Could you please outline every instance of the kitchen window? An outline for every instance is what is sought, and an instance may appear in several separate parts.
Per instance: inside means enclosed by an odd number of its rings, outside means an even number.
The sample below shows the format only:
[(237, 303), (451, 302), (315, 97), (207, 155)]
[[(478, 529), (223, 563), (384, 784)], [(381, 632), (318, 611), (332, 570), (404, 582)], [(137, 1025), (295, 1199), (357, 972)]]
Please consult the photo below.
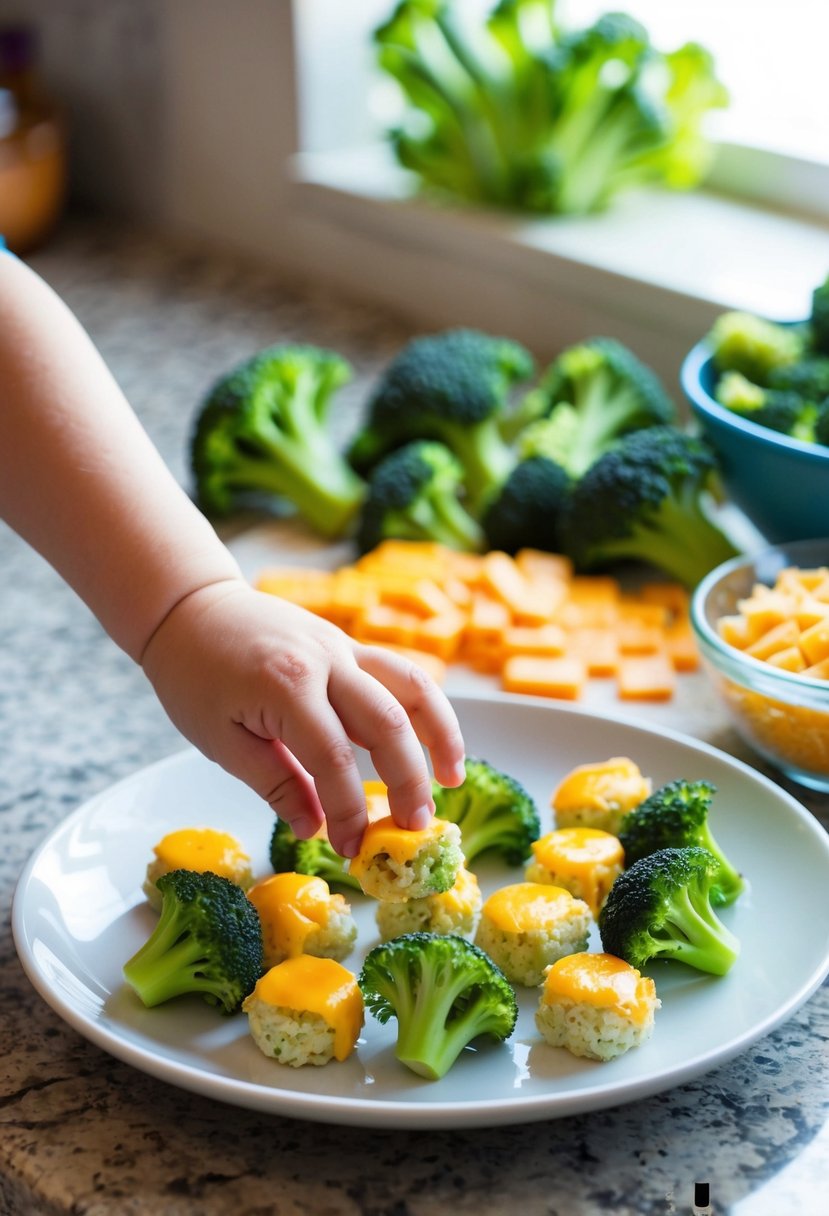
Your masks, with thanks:
[[(370, 33), (391, 10), (394, 0), (295, 0), (300, 152), (292, 171), (311, 213), (317, 215), (344, 266), (351, 263), (346, 249), (357, 250), (367, 289), (380, 296), (392, 276), (397, 293), (429, 291), (440, 321), (463, 317), (483, 323), (495, 312), (481, 303), (488, 282), (515, 330), (538, 345), (547, 327), (532, 316), (536, 307), (552, 309), (556, 342), (601, 326), (624, 339), (650, 325), (654, 349), (641, 351), (674, 368), (681, 349), (724, 307), (745, 307), (783, 318), (803, 315), (811, 288), (829, 269), (829, 126), (823, 70), (829, 23), (826, 0), (632, 0), (616, 5), (608, 0), (561, 0), (559, 11), (570, 24), (583, 25), (607, 9), (621, 8), (643, 21), (657, 46), (668, 50), (692, 38), (710, 47), (733, 100), (727, 111), (711, 113), (709, 130), (720, 150), (706, 188), (685, 195), (658, 191), (621, 199), (604, 215), (550, 220), (434, 207), (412, 198), (410, 181), (394, 164), (381, 134), (399, 105), (394, 85), (374, 68)], [(435, 298), (441, 272), (446, 280), (444, 300)], [(486, 12), (489, 0), (461, 0)]]

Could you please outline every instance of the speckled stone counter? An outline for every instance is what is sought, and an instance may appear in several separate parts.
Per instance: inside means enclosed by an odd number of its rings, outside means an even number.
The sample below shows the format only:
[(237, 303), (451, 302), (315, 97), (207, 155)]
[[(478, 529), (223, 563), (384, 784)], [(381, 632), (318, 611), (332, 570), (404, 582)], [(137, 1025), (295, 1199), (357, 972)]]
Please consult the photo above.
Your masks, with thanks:
[[(691, 1212), (695, 1181), (709, 1181), (714, 1211), (742, 1216), (818, 1216), (829, 1171), (829, 989), (825, 985), (794, 1017), (747, 1052), (692, 1084), (622, 1107), (551, 1122), (469, 1132), (370, 1131), (295, 1122), (216, 1104), (145, 1076), (86, 1043), (41, 1001), (22, 972), (11, 941), (9, 910), (14, 884), (31, 850), (67, 812), (107, 785), (182, 746), (145, 681), (52, 571), (10, 532), (0, 529), (0, 878), (3, 894), (0, 981), (3, 1015), (0, 1024), (0, 1211), (16, 1216), (220, 1216), (419, 1216), (442, 1212), (563, 1216), (609, 1212), (620, 1216)], [(260, 269), (161, 245), (144, 237), (73, 224), (33, 263), (79, 313), (177, 476), (184, 477), (184, 444), (195, 394), (236, 359), (269, 342), (290, 337), (334, 346), (352, 357), (357, 373), (345, 401), (357, 402), (368, 378), (406, 332), (369, 310), (290, 289)], [(751, 759), (708, 700), (685, 707), (687, 729), (744, 759)], [(829, 801), (792, 791), (826, 822)]]

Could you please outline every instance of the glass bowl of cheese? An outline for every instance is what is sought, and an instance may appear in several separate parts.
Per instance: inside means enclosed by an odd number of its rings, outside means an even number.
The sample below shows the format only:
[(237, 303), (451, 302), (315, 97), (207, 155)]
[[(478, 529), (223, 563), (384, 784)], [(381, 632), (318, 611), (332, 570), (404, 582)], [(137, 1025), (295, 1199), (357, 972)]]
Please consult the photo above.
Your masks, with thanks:
[(809, 788), (829, 793), (829, 542), (829, 538), (791, 542), (728, 561), (703, 578), (692, 598), (691, 619), (705, 669), (722, 699), (738, 733), (757, 752), (789, 778)]

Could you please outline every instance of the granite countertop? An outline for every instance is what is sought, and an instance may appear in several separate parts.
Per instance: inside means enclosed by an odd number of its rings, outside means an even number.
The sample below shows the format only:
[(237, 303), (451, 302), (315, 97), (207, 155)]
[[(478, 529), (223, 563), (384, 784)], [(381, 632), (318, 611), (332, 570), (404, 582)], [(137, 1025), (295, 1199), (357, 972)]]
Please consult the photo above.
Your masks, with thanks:
[[(824, 986), (785, 1024), (732, 1061), (692, 1083), (629, 1105), (550, 1122), (476, 1131), (372, 1131), (298, 1122), (225, 1106), (171, 1087), (115, 1060), (79, 1036), (38, 997), (20, 967), (12, 941), (8, 915), (15, 882), (34, 846), (73, 808), (109, 784), (183, 746), (145, 681), (47, 565), (4, 528), (0, 535), (0, 816), (4, 844), (0, 864), (4, 911), (0, 952), (2, 1085), (0, 1089), (0, 1212), (20, 1216), (190, 1216), (266, 1216), (422, 1216), (443, 1211), (561, 1216), (609, 1212), (622, 1216), (691, 1212), (695, 1181), (709, 1181), (714, 1212), (748, 1216), (818, 1213), (829, 1167), (829, 1058), (829, 987)], [(266, 271), (199, 251), (166, 246), (144, 235), (83, 223), (68, 226), (33, 263), (78, 312), (176, 475), (185, 478), (183, 453), (195, 396), (233, 362), (267, 343), (290, 337), (333, 347), (349, 355), (357, 371), (345, 404), (358, 402), (370, 377), (406, 335), (405, 327), (370, 309), (284, 285)], [(751, 759), (701, 685), (675, 708), (676, 724), (743, 759)], [(829, 800), (792, 790), (813, 812), (827, 821)]]

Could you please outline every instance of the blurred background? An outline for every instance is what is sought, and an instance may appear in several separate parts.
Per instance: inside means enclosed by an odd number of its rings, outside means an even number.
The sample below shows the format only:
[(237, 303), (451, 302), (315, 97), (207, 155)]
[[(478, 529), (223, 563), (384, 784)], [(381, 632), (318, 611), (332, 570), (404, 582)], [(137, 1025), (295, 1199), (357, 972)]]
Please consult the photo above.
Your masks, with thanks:
[[(703, 188), (682, 195), (656, 191), (622, 200), (602, 216), (543, 218), (424, 206), (392, 156), (383, 134), (401, 105), (393, 83), (377, 69), (370, 33), (394, 9), (389, 0), (239, 0), (231, 6), (219, 0), (0, 0), (4, 85), (23, 70), (37, 76), (37, 102), (29, 94), (29, 136), (22, 140), (7, 86), (0, 116), (0, 214), (10, 239), (22, 193), (21, 156), (39, 161), (28, 211), (35, 235), (22, 234), (21, 248), (47, 239), (57, 213), (95, 215), (236, 252), (306, 283), (323, 284), (392, 308), (421, 326), (467, 323), (509, 330), (544, 355), (591, 331), (603, 330), (630, 342), (664, 374), (675, 376), (682, 353), (722, 307), (745, 307), (781, 319), (803, 315), (810, 291), (829, 263), (829, 142), (820, 58), (829, 22), (824, 0), (791, 0), (786, 4), (740, 0), (629, 0), (624, 9), (646, 25), (656, 46), (669, 49), (691, 38), (711, 49), (731, 103), (707, 117), (716, 153)], [(560, 16), (584, 26), (607, 7), (592, 0), (562, 0)], [(481, 0), (458, 0), (472, 14), (492, 7)]]

